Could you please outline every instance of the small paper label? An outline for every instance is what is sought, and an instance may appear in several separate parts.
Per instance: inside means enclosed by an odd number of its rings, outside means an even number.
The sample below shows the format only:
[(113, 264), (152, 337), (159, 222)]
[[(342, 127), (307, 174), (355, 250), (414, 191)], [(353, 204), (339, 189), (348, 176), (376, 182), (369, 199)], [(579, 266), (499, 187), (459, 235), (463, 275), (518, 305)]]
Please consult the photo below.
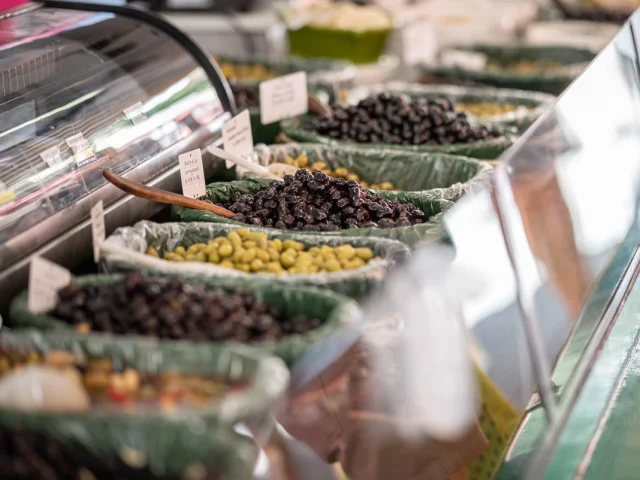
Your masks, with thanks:
[(179, 155), (179, 164), (180, 168), (183, 194), (188, 197), (196, 199), (206, 195), (206, 190), (202, 157), (200, 148), (192, 151)]
[[(223, 126), (222, 133), (225, 151), (236, 155), (245, 157), (253, 152), (253, 141), (249, 110), (244, 110), (229, 121)], [(227, 160), (225, 162), (227, 168), (232, 168), (235, 164)]]
[(50, 261), (40, 257), (35, 257), (31, 260), (30, 267), (29, 278), (28, 307), (31, 312), (35, 314), (46, 313), (56, 306), (57, 294), (58, 290), (68, 285), (71, 280), (71, 275), (68, 270)]
[(71, 149), (74, 155), (77, 166), (81, 166), (85, 165), (95, 158), (91, 145), (88, 140), (85, 139), (82, 133), (78, 133), (66, 139), (65, 141)]
[(428, 22), (422, 22), (406, 25), (401, 31), (401, 37), (403, 57), (404, 63), (409, 66), (426, 63), (430, 63), (434, 61), (436, 57), (438, 48), (436, 32), (432, 24)]
[(41, 158), (50, 168), (62, 162), (61, 152), (57, 146), (54, 146), (47, 149), (40, 153)]
[(460, 50), (448, 50), (441, 53), (441, 64), (444, 66), (472, 70), (482, 70), (486, 68), (488, 58), (484, 53)]
[(103, 201), (101, 200), (93, 206), (91, 210), (92, 234), (93, 240), (94, 260), (98, 264), (100, 252), (100, 248), (106, 237), (106, 230), (105, 226)]
[(298, 72), (262, 82), (259, 87), (260, 95), (261, 124), (265, 125), (304, 114), (308, 111), (307, 85), (306, 72)]
[(129, 107), (123, 111), (124, 115), (135, 125), (147, 119), (146, 115), (143, 111), (143, 103), (140, 101), (135, 104)]

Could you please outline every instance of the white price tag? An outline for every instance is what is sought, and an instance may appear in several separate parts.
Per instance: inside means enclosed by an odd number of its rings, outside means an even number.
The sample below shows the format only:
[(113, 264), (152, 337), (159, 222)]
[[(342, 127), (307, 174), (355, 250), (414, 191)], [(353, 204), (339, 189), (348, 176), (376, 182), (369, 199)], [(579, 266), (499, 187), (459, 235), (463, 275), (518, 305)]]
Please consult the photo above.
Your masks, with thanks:
[(41, 158), (50, 168), (62, 162), (61, 154), (57, 146), (54, 146), (47, 149), (40, 153)]
[[(222, 133), (225, 151), (243, 157), (253, 152), (253, 141), (249, 110), (244, 110), (226, 123), (223, 127)], [(225, 162), (227, 168), (232, 168), (235, 164), (227, 160)]]
[(430, 63), (434, 61), (436, 57), (438, 48), (436, 31), (433, 25), (429, 22), (421, 22), (407, 25), (401, 30), (402, 51), (404, 63), (409, 66), (426, 63)]
[(482, 53), (462, 50), (449, 50), (441, 53), (441, 64), (444, 66), (472, 70), (482, 70), (486, 68), (487, 62), (488, 60), (486, 55)]
[(94, 154), (90, 144), (88, 140), (84, 138), (83, 134), (81, 132), (66, 139), (65, 141), (71, 149), (74, 154), (77, 166), (81, 166), (86, 164), (94, 158)]
[(259, 87), (260, 95), (261, 124), (265, 125), (304, 114), (308, 111), (307, 85), (306, 72), (298, 72), (262, 82)]
[(99, 261), (100, 248), (106, 237), (106, 230), (105, 226), (103, 201), (101, 200), (93, 206), (91, 210), (92, 234), (93, 241), (94, 259), (96, 263)]
[(146, 115), (143, 111), (143, 103), (140, 101), (122, 111), (126, 117), (135, 125), (147, 119)]
[(71, 280), (71, 275), (68, 270), (50, 261), (40, 257), (35, 257), (31, 260), (30, 267), (29, 278), (28, 307), (31, 312), (35, 314), (46, 313), (56, 306), (57, 294), (58, 290), (68, 285)]
[(202, 157), (200, 148), (192, 151), (179, 155), (179, 164), (180, 168), (183, 194), (188, 197), (196, 199), (206, 195), (206, 190)]

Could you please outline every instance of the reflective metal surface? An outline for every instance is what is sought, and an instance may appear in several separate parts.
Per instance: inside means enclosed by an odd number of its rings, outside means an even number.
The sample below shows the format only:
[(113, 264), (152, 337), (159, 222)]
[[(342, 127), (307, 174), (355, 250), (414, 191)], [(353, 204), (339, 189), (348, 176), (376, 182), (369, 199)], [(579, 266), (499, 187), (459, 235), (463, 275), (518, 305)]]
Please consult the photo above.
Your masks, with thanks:
[[(161, 30), (142, 21), (106, 12), (92, 12), (30, 6), (30, 11), (0, 19), (0, 192), (0, 289), (5, 293), (9, 280), (8, 272), (29, 255), (88, 219), (90, 207), (101, 199), (107, 206), (123, 196), (122, 192), (106, 187), (102, 172), (106, 168), (147, 183), (170, 168), (176, 176), (177, 155), (204, 145), (219, 137), (222, 124), (230, 115), (222, 105), (229, 105), (226, 91), (213, 85), (203, 69), (182, 45)], [(86, 249), (69, 250), (60, 262), (70, 267), (85, 259)], [(1, 296), (8, 301), (11, 291)], [(134, 219), (149, 217), (134, 214)]]

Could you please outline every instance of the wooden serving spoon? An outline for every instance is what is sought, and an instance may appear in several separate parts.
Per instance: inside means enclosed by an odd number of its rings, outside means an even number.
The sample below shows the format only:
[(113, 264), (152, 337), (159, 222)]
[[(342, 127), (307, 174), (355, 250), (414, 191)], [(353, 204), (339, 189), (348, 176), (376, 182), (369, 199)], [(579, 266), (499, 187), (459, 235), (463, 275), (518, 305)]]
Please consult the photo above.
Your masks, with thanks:
[(190, 198), (185, 196), (156, 188), (140, 184), (126, 179), (112, 172), (106, 170), (102, 173), (108, 181), (125, 192), (134, 196), (161, 203), (181, 206), (198, 210), (208, 211), (217, 215), (230, 219), (234, 217), (234, 213), (222, 207), (217, 206), (207, 202)]

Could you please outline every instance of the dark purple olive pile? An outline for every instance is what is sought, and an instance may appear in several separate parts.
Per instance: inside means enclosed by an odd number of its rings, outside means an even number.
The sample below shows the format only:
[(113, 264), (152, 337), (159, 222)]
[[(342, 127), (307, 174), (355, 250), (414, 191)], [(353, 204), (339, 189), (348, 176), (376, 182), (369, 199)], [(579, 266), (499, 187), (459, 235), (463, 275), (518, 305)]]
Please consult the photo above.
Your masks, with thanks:
[(312, 121), (312, 128), (319, 134), (342, 140), (352, 141), (360, 143), (389, 144), (410, 146), (417, 145), (445, 145), (470, 143), (500, 136), (501, 132), (495, 126), (480, 126), (471, 124), (465, 113), (456, 111), (453, 101), (418, 98), (412, 99), (387, 93), (383, 93), (362, 99), (357, 105), (347, 107), (335, 106), (331, 115), (320, 117)]
[(234, 220), (250, 224), (285, 229), (311, 231), (336, 231), (341, 229), (364, 228), (389, 228), (410, 226), (427, 221), (425, 213), (414, 205), (409, 203), (400, 203), (382, 199), (379, 195), (368, 192), (354, 180), (331, 177), (317, 169), (311, 172), (305, 169), (299, 169), (294, 176), (286, 175), (283, 182), (272, 181), (266, 189), (255, 194), (236, 194), (233, 198), (235, 202), (228, 207), (235, 215)]
[(97, 331), (122, 335), (128, 334), (150, 336), (162, 339), (185, 339), (198, 342), (231, 340), (241, 342), (276, 340), (291, 334), (302, 334), (321, 325), (320, 320), (301, 315), (286, 319), (280, 309), (257, 299), (250, 293), (226, 293), (220, 290), (206, 290), (202, 287), (184, 283), (179, 277), (146, 277), (138, 273), (133, 273), (111, 286), (96, 285), (81, 287), (72, 284), (58, 292), (58, 302), (51, 315), (73, 325), (80, 332)]
[[(106, 459), (97, 466), (95, 461), (90, 461), (84, 453), (38, 434), (23, 430), (11, 431), (0, 430), (0, 479), (5, 480), (150, 480), (179, 480), (179, 477), (164, 476), (160, 477), (151, 473), (148, 467), (140, 464), (144, 459), (140, 453), (132, 450), (125, 450), (115, 453), (114, 458)], [(203, 472), (205, 476), (199, 475), (196, 477), (203, 480), (222, 480), (227, 477), (218, 472)], [(182, 478), (187, 478), (191, 471), (187, 470)], [(198, 466), (198, 473), (202, 470)]]
[(234, 96), (235, 102), (237, 107), (242, 109), (247, 108), (256, 108), (260, 106), (260, 98), (257, 89), (248, 86), (233, 84), (231, 84), (231, 89)]

